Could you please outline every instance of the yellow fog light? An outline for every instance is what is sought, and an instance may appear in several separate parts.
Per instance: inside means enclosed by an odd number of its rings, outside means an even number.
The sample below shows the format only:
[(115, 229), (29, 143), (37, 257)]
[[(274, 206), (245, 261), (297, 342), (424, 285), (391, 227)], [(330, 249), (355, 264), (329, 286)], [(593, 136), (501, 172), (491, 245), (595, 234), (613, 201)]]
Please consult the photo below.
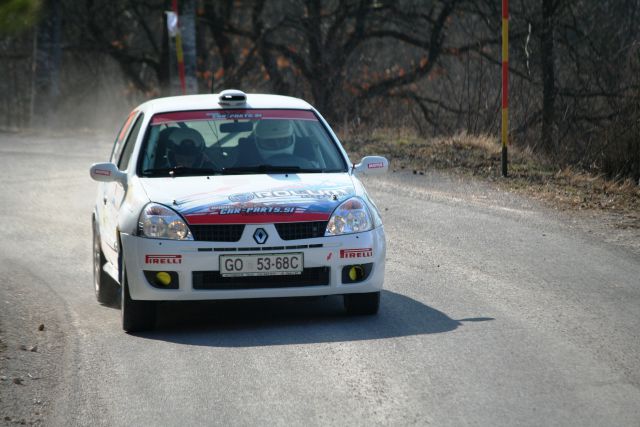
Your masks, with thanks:
[(350, 269), (348, 274), (350, 279), (354, 281), (358, 280), (362, 278), (364, 274), (363, 275), (364, 272), (361, 266), (352, 266)]
[(165, 286), (169, 286), (171, 283), (171, 277), (169, 273), (165, 272), (158, 272), (156, 275), (156, 280), (161, 284)]
[(368, 278), (371, 272), (373, 267), (373, 263), (365, 263), (367, 264), (345, 265), (342, 269), (342, 284), (350, 284), (362, 282)]
[(153, 271), (147, 270), (143, 272), (145, 277), (149, 285), (155, 288), (166, 290), (172, 289), (176, 290), (179, 289), (179, 277), (177, 272), (171, 271)]

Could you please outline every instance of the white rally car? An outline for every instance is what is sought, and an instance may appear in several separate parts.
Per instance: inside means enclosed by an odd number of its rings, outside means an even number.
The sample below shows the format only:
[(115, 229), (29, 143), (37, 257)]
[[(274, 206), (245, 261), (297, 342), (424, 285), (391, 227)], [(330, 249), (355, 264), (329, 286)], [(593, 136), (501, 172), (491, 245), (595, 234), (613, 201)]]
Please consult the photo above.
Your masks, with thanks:
[(130, 113), (113, 146), (110, 162), (91, 165), (91, 178), (100, 182), (93, 217), (94, 283), (98, 302), (112, 305), (120, 296), (124, 331), (146, 330), (155, 324), (155, 301), (178, 300), (198, 300), (343, 295), (347, 312), (357, 314), (374, 314), (378, 311), (384, 278), (386, 243), (380, 214), (357, 176), (384, 173), (388, 168), (388, 159), (369, 155), (353, 166), (333, 131), (319, 113), (305, 101), (289, 97), (245, 93), (229, 89), (217, 95), (196, 95), (157, 99), (142, 104)]

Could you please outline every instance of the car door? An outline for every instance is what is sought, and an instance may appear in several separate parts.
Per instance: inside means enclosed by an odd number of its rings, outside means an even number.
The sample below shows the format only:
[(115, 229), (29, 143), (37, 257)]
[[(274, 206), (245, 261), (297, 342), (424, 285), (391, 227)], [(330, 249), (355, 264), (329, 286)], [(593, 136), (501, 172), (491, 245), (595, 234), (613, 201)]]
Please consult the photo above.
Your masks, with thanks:
[[(115, 182), (105, 183), (103, 199), (104, 207), (105, 229), (101, 236), (105, 245), (105, 258), (115, 266), (117, 266), (118, 248), (118, 217), (119, 211), (125, 196), (126, 189), (121, 183)], [(134, 147), (143, 122), (143, 114), (135, 111), (130, 114), (127, 120), (114, 145), (111, 160), (112, 163), (116, 164), (119, 170), (126, 172), (129, 167), (129, 163)]]

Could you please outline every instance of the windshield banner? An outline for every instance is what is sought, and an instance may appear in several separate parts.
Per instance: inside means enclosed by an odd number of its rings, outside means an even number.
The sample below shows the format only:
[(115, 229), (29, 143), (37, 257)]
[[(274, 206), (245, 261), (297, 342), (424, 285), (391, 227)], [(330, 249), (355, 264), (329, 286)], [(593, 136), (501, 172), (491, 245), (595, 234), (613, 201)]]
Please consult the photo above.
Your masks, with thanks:
[(232, 110), (210, 110), (190, 111), (163, 113), (154, 115), (151, 121), (151, 126), (169, 123), (189, 121), (246, 120), (279, 119), (308, 120), (318, 121), (313, 111), (297, 110), (277, 110), (255, 109), (234, 109)]

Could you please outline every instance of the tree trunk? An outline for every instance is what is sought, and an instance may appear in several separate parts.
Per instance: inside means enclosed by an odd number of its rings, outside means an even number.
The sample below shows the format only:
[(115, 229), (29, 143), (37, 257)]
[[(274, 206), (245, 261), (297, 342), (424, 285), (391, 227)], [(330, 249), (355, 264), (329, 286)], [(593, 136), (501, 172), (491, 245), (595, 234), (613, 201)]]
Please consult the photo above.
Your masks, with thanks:
[(55, 111), (60, 93), (59, 80), (59, 71), (61, 60), (61, 46), (60, 42), (61, 26), (60, 0), (50, 0), (45, 3), (43, 17), (38, 26), (36, 38), (35, 57), (35, 65), (33, 74), (34, 84), (32, 99), (33, 108), (32, 125), (47, 126), (51, 116), (51, 112)]
[(541, 62), (543, 86), (543, 100), (541, 140), (543, 150), (548, 154), (553, 154), (556, 150), (554, 135), (555, 103), (555, 79), (554, 56), (554, 13), (555, 11), (554, 0), (542, 0), (542, 7), (541, 49)]
[(179, 18), (180, 28), (183, 43), (186, 89), (187, 94), (198, 94), (198, 83), (196, 75), (196, 4), (195, 0), (184, 0), (182, 10), (182, 14)]
[[(171, 60), (170, 56), (171, 42), (167, 27), (167, 15), (163, 12), (162, 38), (161, 42), (159, 64), (157, 70), (157, 75), (160, 92), (162, 96), (167, 96), (171, 95), (171, 72), (170, 74)], [(168, 2), (165, 1), (165, 10), (169, 10)]]

